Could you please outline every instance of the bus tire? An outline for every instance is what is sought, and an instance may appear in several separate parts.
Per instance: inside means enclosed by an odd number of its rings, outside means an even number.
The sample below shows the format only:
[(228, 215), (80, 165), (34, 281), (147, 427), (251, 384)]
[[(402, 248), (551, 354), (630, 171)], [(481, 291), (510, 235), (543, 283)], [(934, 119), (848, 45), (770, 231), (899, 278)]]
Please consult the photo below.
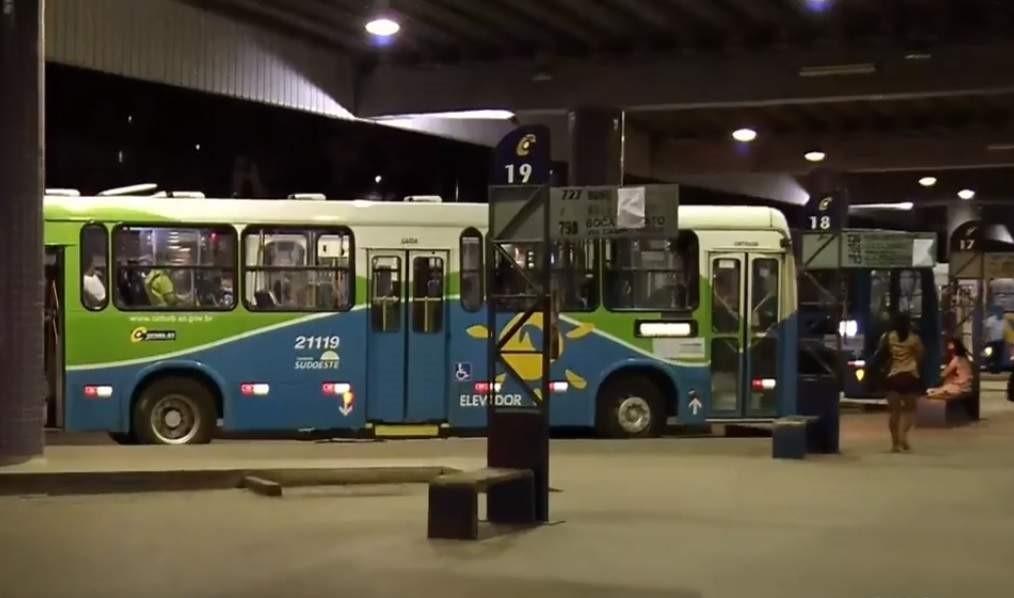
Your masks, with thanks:
[(214, 395), (204, 384), (194, 379), (181, 376), (170, 376), (157, 379), (146, 386), (135, 405), (133, 415), (133, 431), (142, 444), (184, 445), (189, 444), (205, 444), (210, 442), (217, 423)]
[(632, 376), (622, 376), (609, 381), (600, 392), (596, 422), (596, 428), (600, 435), (616, 438), (643, 438), (659, 436), (664, 429), (666, 419), (661, 391), (654, 383), (644, 378)]

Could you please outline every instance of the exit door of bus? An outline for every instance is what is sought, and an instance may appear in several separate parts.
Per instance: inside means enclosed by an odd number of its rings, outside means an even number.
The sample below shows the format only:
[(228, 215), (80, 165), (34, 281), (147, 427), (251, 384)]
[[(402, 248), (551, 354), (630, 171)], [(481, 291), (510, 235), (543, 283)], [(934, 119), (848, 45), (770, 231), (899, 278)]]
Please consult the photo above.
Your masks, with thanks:
[(778, 362), (780, 338), (779, 324), (784, 316), (780, 313), (781, 271), (782, 256), (778, 254), (730, 254), (710, 255), (712, 296), (711, 303), (711, 406), (709, 414), (710, 418), (769, 418), (778, 414)]
[(413, 423), (445, 421), (447, 417), (447, 386), (448, 381), (445, 285), (448, 252), (440, 250), (369, 250), (368, 255), (369, 267), (367, 339), (367, 417), (369, 421), (389, 423), (409, 422)]

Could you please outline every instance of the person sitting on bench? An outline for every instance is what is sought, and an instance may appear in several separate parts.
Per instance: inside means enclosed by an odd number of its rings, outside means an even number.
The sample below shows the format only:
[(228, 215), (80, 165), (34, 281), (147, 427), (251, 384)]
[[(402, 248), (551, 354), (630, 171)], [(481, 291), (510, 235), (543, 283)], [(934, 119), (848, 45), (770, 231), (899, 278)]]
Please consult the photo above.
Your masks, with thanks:
[(957, 338), (950, 338), (947, 343), (947, 353), (950, 359), (948, 364), (941, 374), (943, 384), (938, 387), (927, 389), (927, 397), (932, 399), (945, 400), (957, 398), (968, 394), (972, 391), (973, 375), (972, 366), (967, 349), (961, 340)]

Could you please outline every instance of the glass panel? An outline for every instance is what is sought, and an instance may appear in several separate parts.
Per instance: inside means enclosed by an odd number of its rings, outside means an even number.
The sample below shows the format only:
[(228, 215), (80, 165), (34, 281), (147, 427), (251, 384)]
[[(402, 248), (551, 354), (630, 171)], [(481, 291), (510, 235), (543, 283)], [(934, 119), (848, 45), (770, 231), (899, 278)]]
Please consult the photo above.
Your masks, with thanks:
[(396, 332), (400, 330), (400, 313), (402, 292), (401, 283), (401, 261), (399, 257), (374, 257), (371, 264), (371, 318), (373, 330), (379, 332)]
[(442, 328), (444, 273), (444, 259), (437, 257), (426, 257), (420, 256), (414, 258), (412, 264), (413, 295), (412, 300), (413, 328), (414, 332), (429, 333), (435, 333), (440, 332)]
[(740, 332), (741, 308), (740, 260), (733, 258), (718, 258), (713, 261), (712, 278), (712, 328), (715, 333), (734, 334)]
[(752, 267), (751, 294), (751, 329), (754, 334), (764, 334), (777, 325), (779, 316), (779, 261), (775, 259), (754, 259)]
[[(751, 379), (778, 379), (777, 373), (778, 337), (770, 336), (756, 339), (751, 346), (750, 355)], [(772, 413), (777, 411), (777, 399), (778, 393), (777, 388), (768, 390), (751, 390), (750, 397), (749, 411), (754, 414), (761, 413)]]
[(741, 377), (740, 368), (739, 339), (717, 338), (712, 340), (711, 347), (711, 375), (712, 411), (719, 412), (729, 412), (738, 410), (739, 400), (739, 390)]
[(248, 309), (255, 311), (268, 310), (291, 311), (343, 311), (351, 308), (354, 300), (354, 280), (352, 267), (353, 251), (353, 237), (348, 230), (332, 231), (311, 230), (303, 231), (282, 231), (256, 230), (244, 234), (245, 298)]
[(145, 227), (121, 227), (115, 232), (115, 243), (117, 306), (127, 309), (194, 310), (231, 309), (235, 303), (234, 289), (236, 237), (233, 229)]
[[(583, 243), (560, 242), (553, 243), (550, 258), (552, 273), (552, 284), (562, 292), (561, 311), (593, 311), (599, 304), (597, 266), (597, 241), (588, 241)], [(495, 293), (502, 295), (514, 295), (531, 294), (536, 290), (529, 287), (523, 275), (514, 269), (507, 258), (498, 252), (495, 267), (496, 275), (491, 283)], [(518, 244), (505, 247), (518, 267), (523, 270), (533, 282), (539, 283), (541, 279), (540, 268), (541, 258), (538, 246), (534, 244)], [(503, 300), (498, 304), (497, 309), (521, 311), (529, 301), (523, 300), (511, 301)]]
[(482, 271), (483, 267), (482, 248), (482, 235), (475, 231), (468, 231), (462, 234), (460, 245), (460, 274), (461, 284), (460, 299), (464, 310), (475, 312), (480, 308), (482, 300)]
[(898, 273), (899, 294), (898, 299), (898, 307), (899, 311), (908, 313), (913, 320), (920, 318), (922, 314), (923, 304), (922, 296), (921, 273), (915, 270), (903, 270)]
[(81, 272), (82, 276), (81, 301), (85, 308), (94, 311), (98, 311), (104, 309), (108, 303), (108, 233), (103, 225), (87, 225), (82, 229), (81, 238)]
[(606, 277), (606, 307), (612, 309), (639, 309), (685, 311), (694, 310), (699, 304), (698, 244), (696, 235), (689, 231), (682, 231), (677, 238), (668, 240), (616, 240), (605, 243)]

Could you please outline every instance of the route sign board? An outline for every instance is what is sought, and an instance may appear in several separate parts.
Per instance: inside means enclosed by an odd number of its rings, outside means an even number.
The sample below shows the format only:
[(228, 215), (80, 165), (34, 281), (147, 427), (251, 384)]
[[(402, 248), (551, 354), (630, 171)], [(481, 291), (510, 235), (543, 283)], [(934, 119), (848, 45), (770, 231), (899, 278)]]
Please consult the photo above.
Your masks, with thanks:
[(805, 233), (802, 237), (802, 261), (807, 269), (831, 269), (839, 267), (857, 269), (892, 269), (933, 267), (936, 262), (936, 235), (931, 233), (911, 233), (903, 232), (846, 230), (839, 234), (819, 234)]

